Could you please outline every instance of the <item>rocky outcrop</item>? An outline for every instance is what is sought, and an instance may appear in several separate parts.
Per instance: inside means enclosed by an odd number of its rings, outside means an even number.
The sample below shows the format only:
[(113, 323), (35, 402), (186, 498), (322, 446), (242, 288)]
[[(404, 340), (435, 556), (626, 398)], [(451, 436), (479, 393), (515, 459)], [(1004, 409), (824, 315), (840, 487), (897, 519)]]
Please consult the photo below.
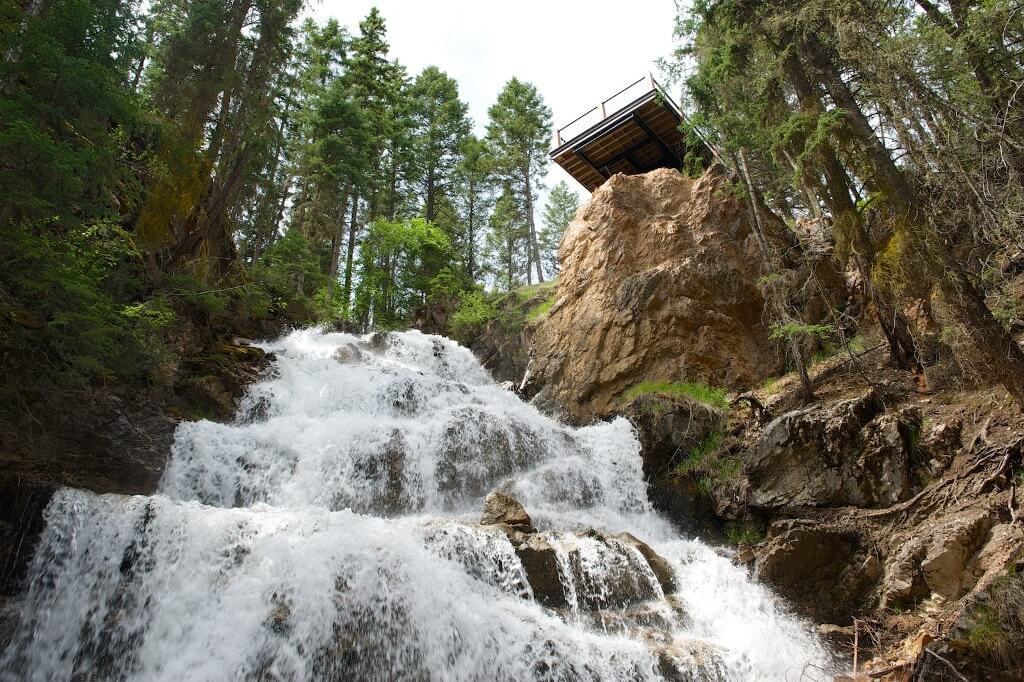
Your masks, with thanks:
[[(605, 609), (621, 610), (637, 607), (648, 602), (661, 600), (677, 591), (677, 584), (672, 566), (648, 545), (629, 533), (613, 534), (591, 529), (572, 533), (536, 531), (527, 512), (518, 500), (500, 491), (495, 491), (486, 496), (481, 526), (496, 526), (505, 532), (521, 564), (535, 600), (548, 608), (591, 611), (600, 619)], [(635, 616), (642, 619), (644, 609), (637, 609)]]
[(176, 428), (181, 421), (203, 415), (226, 419), (234, 415), (237, 397), (270, 366), (271, 356), (246, 342), (217, 340), (181, 364), (182, 377), (171, 396), (157, 396), (147, 391), (116, 385), (92, 388), (69, 395), (64, 410), (46, 428), (30, 434), (11, 434), (0, 428), (0, 595), (11, 595), (19, 589), (36, 540), (43, 527), (42, 514), (55, 490), (66, 485), (100, 493), (147, 494), (154, 492), (164, 469)]
[(923, 456), (915, 451), (920, 439), (921, 415), (913, 409), (887, 414), (883, 398), (877, 391), (871, 390), (859, 397), (828, 405), (818, 405), (784, 414), (767, 425), (745, 461), (745, 472), (751, 486), (749, 502), (753, 507), (774, 510), (797, 507), (826, 507), (851, 505), (861, 507), (888, 506), (908, 497), (913, 491), (912, 468)]
[(757, 549), (755, 568), (758, 577), (774, 587), (791, 601), (801, 613), (820, 623), (848, 623), (853, 615), (859, 611), (867, 594), (880, 577), (882, 569), (878, 559), (865, 550), (863, 538), (848, 529), (834, 528), (808, 521), (790, 520), (773, 523), (767, 541)]
[[(540, 392), (572, 418), (583, 421), (610, 413), (622, 391), (641, 381), (690, 379), (733, 388), (755, 385), (782, 367), (762, 321), (763, 299), (757, 285), (761, 260), (744, 205), (729, 192), (724, 175), (713, 169), (697, 181), (663, 168), (642, 175), (615, 175), (596, 191), (567, 229), (560, 251), (561, 269), (555, 304), (534, 335), (530, 394)], [(791, 246), (795, 243), (780, 224), (770, 223), (770, 235)]]

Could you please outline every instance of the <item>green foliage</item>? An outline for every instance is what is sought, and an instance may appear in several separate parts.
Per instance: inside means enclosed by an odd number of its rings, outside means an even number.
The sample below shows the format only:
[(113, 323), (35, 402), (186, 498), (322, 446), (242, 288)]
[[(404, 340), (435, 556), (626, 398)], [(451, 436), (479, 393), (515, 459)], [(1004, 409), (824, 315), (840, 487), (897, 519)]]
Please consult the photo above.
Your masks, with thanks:
[(717, 489), (734, 483), (740, 479), (743, 463), (723, 450), (724, 432), (719, 428), (710, 433), (700, 442), (688, 451), (685, 457), (673, 466), (673, 472), (678, 475), (690, 477), (696, 481), (695, 486), (698, 491), (706, 495), (712, 495)]
[(706, 465), (709, 457), (717, 453), (723, 442), (724, 434), (721, 430), (715, 430), (689, 451), (684, 459), (675, 465), (674, 472), (683, 475), (702, 470)]
[(687, 397), (723, 411), (728, 411), (729, 407), (727, 392), (723, 389), (712, 387), (702, 383), (684, 382), (662, 382), (646, 381), (630, 388), (623, 394), (623, 400), (628, 401), (642, 395), (653, 394)]
[(725, 523), (726, 540), (733, 545), (755, 545), (761, 542), (764, 538), (764, 533), (757, 524), (747, 520), (740, 521), (738, 520)]
[(555, 297), (552, 296), (533, 307), (526, 313), (526, 320), (529, 322), (535, 322), (545, 317), (554, 305), (556, 301)]
[(446, 290), (451, 281), (449, 276), (440, 277), (451, 257), (451, 243), (449, 237), (439, 228), (419, 217), (402, 221), (378, 220), (372, 224), (361, 246), (360, 278), (356, 292), (356, 313), (358, 317), (370, 320), (377, 329), (391, 329), (404, 326), (415, 308), (428, 302), (441, 285)]
[(777, 324), (772, 326), (769, 336), (772, 340), (787, 340), (796, 336), (801, 336), (810, 337), (819, 340), (826, 340), (831, 338), (834, 332), (834, 328), (830, 325), (818, 324), (808, 324), (796, 322), (791, 322), (783, 324)]
[(13, 403), (22, 403), (24, 390), (34, 393), (80, 387), (95, 382), (119, 380), (134, 383), (159, 382), (159, 365), (168, 358), (159, 333), (174, 323), (175, 315), (164, 302), (127, 303), (119, 299), (119, 291), (135, 288), (135, 268), (139, 267), (138, 254), (126, 232), (106, 223), (67, 230), (60, 236), (54, 235), (52, 223), (24, 224), (0, 232), (0, 350), (9, 357), (22, 359), (6, 371), (31, 373), (33, 379), (8, 376), (4, 389)]
[(497, 317), (498, 311), (494, 305), (486, 299), (485, 295), (480, 290), (472, 290), (463, 294), (460, 298), (458, 306), (452, 315), (449, 321), (450, 326), (457, 340), (464, 341), (468, 339), (471, 333)]

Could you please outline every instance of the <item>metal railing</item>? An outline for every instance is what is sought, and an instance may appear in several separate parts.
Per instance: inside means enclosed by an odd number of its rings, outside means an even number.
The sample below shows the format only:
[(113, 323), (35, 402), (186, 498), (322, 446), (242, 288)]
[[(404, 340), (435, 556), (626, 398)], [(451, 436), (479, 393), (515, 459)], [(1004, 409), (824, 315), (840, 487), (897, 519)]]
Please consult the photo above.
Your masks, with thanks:
[[(622, 89), (562, 127), (555, 129), (553, 137), (553, 148), (559, 148), (566, 140), (570, 140), (578, 134), (607, 118), (609, 113), (615, 113), (624, 106), (637, 99), (644, 94), (655, 90), (660, 91), (660, 87), (651, 74), (648, 74)], [(620, 106), (612, 107), (607, 106), (619, 98), (624, 99)], [(641, 91), (636, 90), (637, 86), (646, 84), (646, 88)], [(627, 93), (632, 93), (627, 100), (623, 96)], [(571, 129), (571, 134), (567, 133)]]

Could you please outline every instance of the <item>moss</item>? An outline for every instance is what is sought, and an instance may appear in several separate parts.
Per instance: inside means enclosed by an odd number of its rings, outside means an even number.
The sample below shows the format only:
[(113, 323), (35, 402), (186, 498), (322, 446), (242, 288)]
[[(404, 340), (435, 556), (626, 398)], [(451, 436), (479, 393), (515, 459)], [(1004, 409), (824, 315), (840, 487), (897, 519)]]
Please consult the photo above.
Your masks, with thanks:
[(646, 381), (632, 387), (623, 394), (623, 402), (627, 402), (640, 396), (649, 394), (670, 396), (687, 397), (699, 402), (724, 411), (728, 411), (729, 405), (726, 390), (700, 383), (684, 382), (660, 382)]

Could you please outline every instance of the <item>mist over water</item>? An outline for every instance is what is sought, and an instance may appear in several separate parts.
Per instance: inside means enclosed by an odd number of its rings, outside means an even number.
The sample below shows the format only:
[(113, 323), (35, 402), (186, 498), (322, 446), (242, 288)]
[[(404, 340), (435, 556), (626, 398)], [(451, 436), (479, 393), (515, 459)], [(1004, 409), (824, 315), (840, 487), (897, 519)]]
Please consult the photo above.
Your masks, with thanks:
[[(575, 430), (556, 422), (494, 383), (469, 352), (449, 340), (412, 331), (364, 338), (305, 329), (263, 346), (277, 355), (273, 375), (251, 388), (233, 424), (182, 423), (159, 494), (149, 497), (100, 496), (66, 488), (53, 497), (22, 604), (19, 630), (0, 660), (0, 680), (655, 680), (795, 680), (829, 666), (829, 655), (807, 625), (787, 615), (770, 593), (709, 547), (681, 536), (647, 502), (638, 441), (623, 418)], [(540, 606), (510, 538), (498, 527), (477, 525), (485, 495), (497, 488), (517, 497), (531, 514), (540, 539), (555, 549), (564, 604), (555, 609)], [(630, 544), (588, 530), (635, 534), (671, 563), (678, 589), (667, 595), (645, 559)], [(628, 608), (617, 601), (611, 586), (635, 596)]]

